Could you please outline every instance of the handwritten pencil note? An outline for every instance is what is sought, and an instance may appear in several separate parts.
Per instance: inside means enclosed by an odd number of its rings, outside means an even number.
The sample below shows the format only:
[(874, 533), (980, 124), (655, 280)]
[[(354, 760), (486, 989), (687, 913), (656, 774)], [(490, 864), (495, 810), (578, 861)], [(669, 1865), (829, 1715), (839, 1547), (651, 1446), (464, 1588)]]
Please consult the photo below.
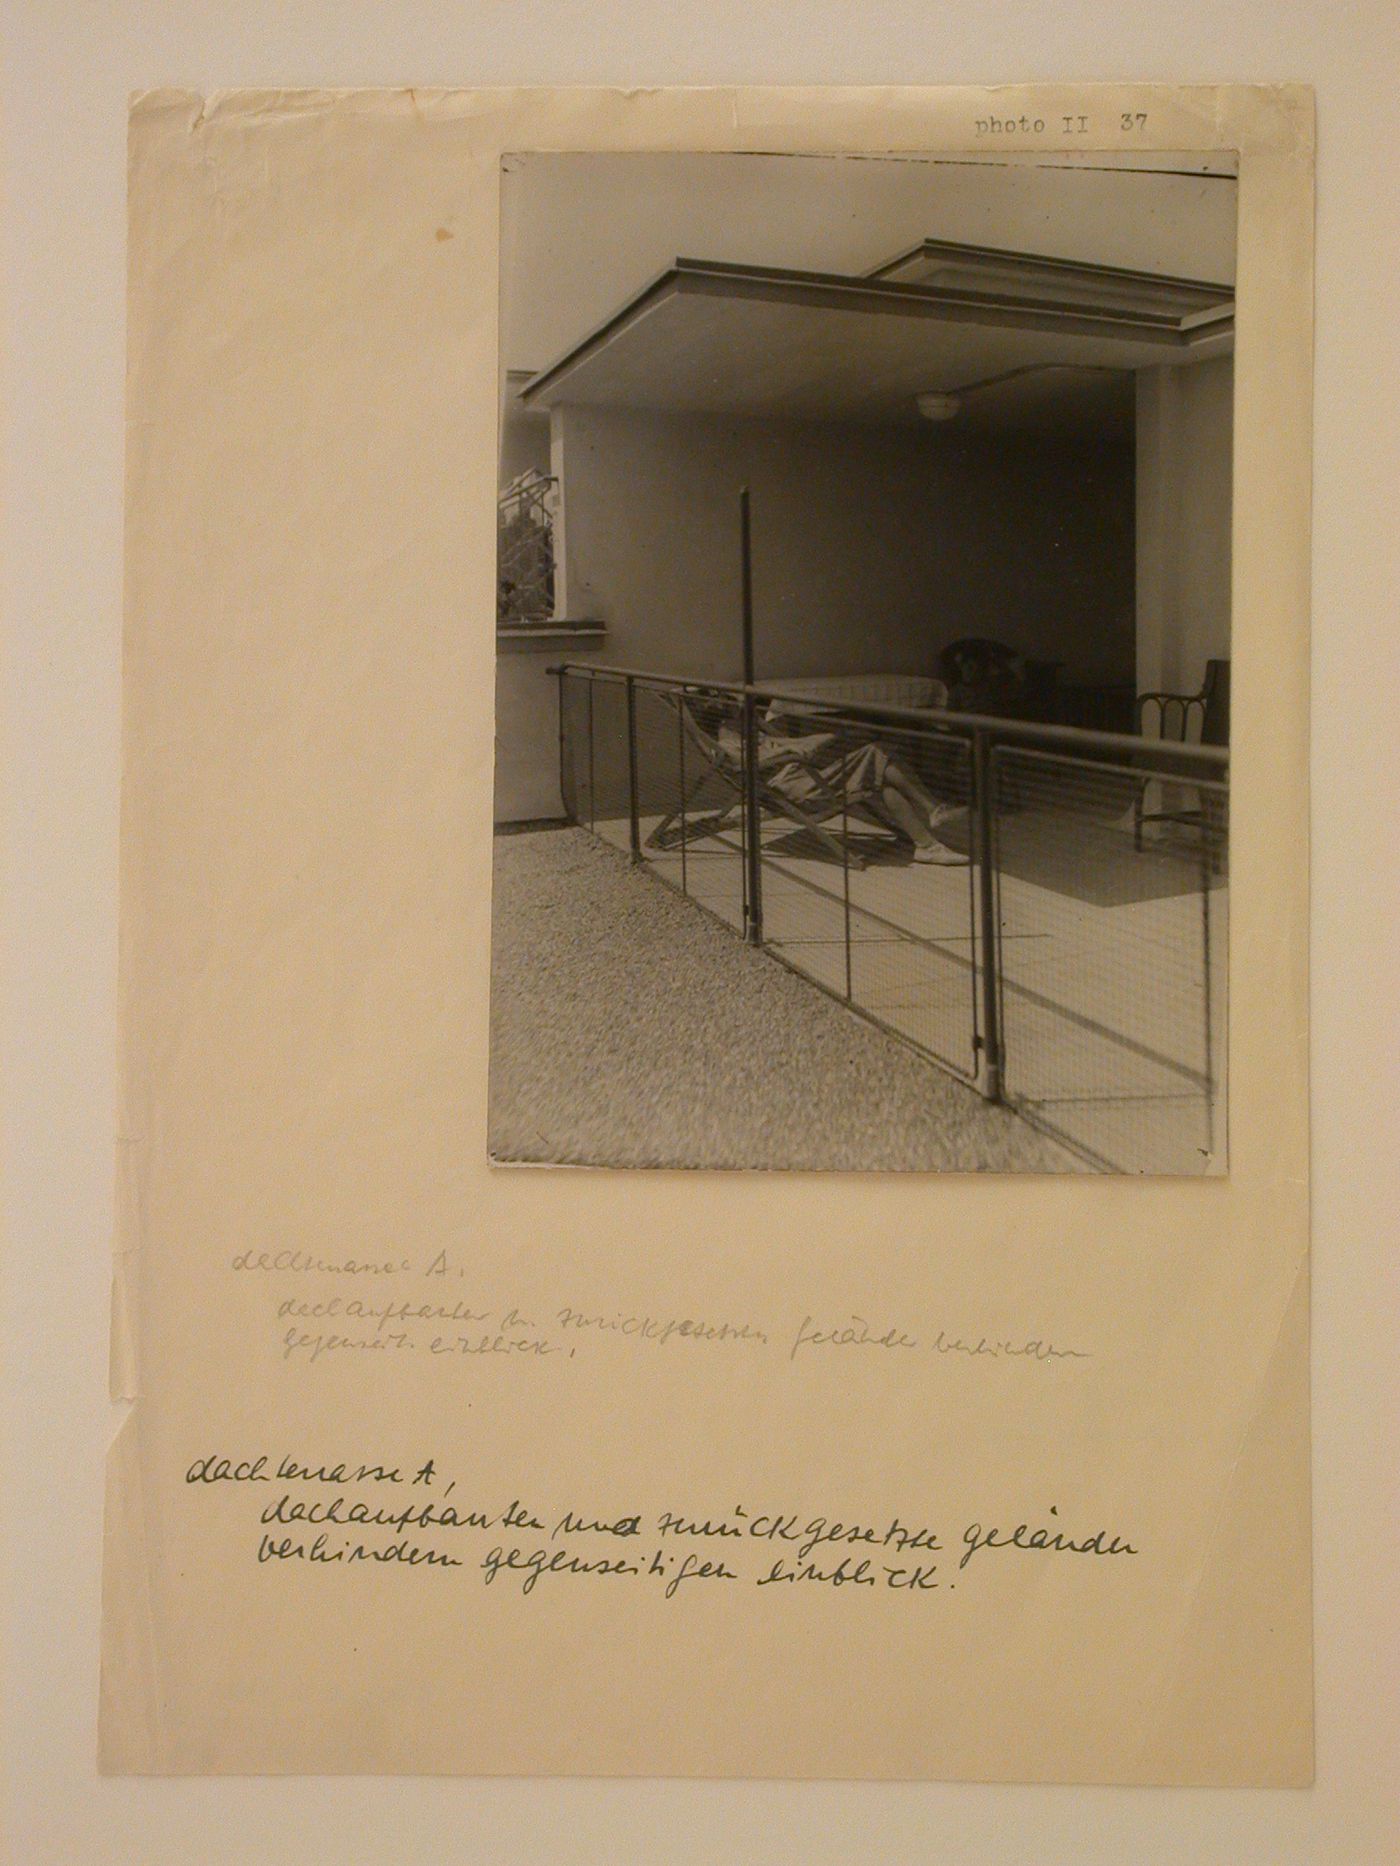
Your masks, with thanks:
[[(111, 1451), (105, 1541), (101, 1756), (109, 1772), (559, 1774), (1285, 1785), (1310, 1778), (1304, 877), (1311, 105), (1296, 89), (1016, 86), (988, 91), (149, 94), (133, 106), (118, 1229), (112, 1331), (113, 1390), (127, 1405)], [(527, 596), (498, 578), (498, 218), (501, 160), (533, 150), (590, 152), (627, 185), (628, 151), (769, 154), (800, 195), (808, 154), (897, 157), (876, 210), (840, 219), (866, 270), (940, 241), (985, 249), (993, 194), (1004, 248), (1136, 306), (1142, 275), (1190, 280), (1164, 218), (1103, 213), (1121, 172), (1212, 212), (1220, 174), (1239, 192), (1235, 322), (1229, 968), (1219, 927), (1128, 832), (1112, 888), (1073, 891), (1078, 842), (1110, 831), (1101, 770), (1073, 767), (1087, 814), (1055, 844), (1055, 872), (1019, 875), (997, 1022), (1010, 1058), (1000, 1107), (944, 1072), (938, 1105), (974, 1161), (1004, 1161), (1013, 1123), (1077, 1121), (1075, 1061), (1106, 1040), (1091, 1001), (1122, 981), (1062, 970), (1049, 932), (1092, 918), (1135, 945), (1156, 1011), (1228, 983), (1229, 1156), (1229, 1175), (631, 1172), (489, 1165), (487, 1095), (493, 765), (539, 753), (522, 693), (552, 705), (547, 649), (496, 658), (494, 619)], [(787, 928), (807, 972), (842, 997), (846, 966), (888, 1031), (943, 1004), (984, 1033), (978, 954), (958, 942), (975, 865), (870, 862), (848, 938), (840, 892), (804, 908)], [(534, 1001), (528, 1093), (566, 1059), (620, 1123), (699, 1120), (620, 1069), (589, 976), (648, 928), (576, 923), (567, 900), (540, 897), (518, 938), (575, 930), (578, 962)], [(1189, 447), (1172, 386), (1193, 336), (1153, 324), (1147, 382), (1108, 381), (1124, 359), (1079, 306), (1055, 372), (1164, 456)], [(724, 386), (703, 345), (727, 340), (724, 264), (695, 269), (628, 326), (651, 383), (702, 402)], [(734, 677), (739, 598), (697, 599), (734, 542), (669, 527), (640, 541), (686, 585), (660, 619), (687, 676)], [(937, 425), (909, 410), (822, 499), (826, 542), (851, 529), (841, 498), (874, 476), (897, 505), (903, 460), (996, 457), (1001, 389)], [(613, 550), (640, 508), (566, 513), (552, 574), (612, 659), (626, 647)], [(806, 302), (829, 214), (772, 216), (786, 246), (712, 255), (766, 273), (737, 316), (782, 324), (784, 356), (811, 361)], [(1199, 1060), (1168, 1069), (1148, 1042), (1128, 1051), (1098, 1128), (1158, 1133), (1200, 1099)], [(857, 613), (863, 594), (828, 565), (763, 558), (763, 501), (754, 490), (754, 600), (769, 617), (814, 581)], [(587, 368), (642, 411), (608, 410), (641, 484), (665, 486), (645, 396), (600, 339)], [(663, 843), (717, 916), (742, 912), (741, 846)], [(753, 1069), (719, 1070), (705, 1039), (664, 1016), (655, 1035), (757, 1122)], [(644, 251), (645, 201), (615, 224), (588, 223), (589, 252), (635, 254), (634, 295), (689, 246)], [(908, 676), (931, 677), (950, 577), (910, 584)], [(866, 1024), (850, 1083), (865, 1128), (886, 1138), (892, 1107)], [(706, 486), (729, 507), (729, 417), (703, 411)], [(1073, 251), (1046, 243), (1046, 167), (1080, 201)], [(795, 1089), (826, 1054), (825, 1023), (764, 1062)], [(928, 906), (892, 946), (875, 898), (894, 874)], [(1033, 512), (1000, 553), (1033, 594), (1045, 545)], [(1066, 459), (1029, 430), (1016, 440), (1024, 481), (1059, 487)], [(565, 401), (520, 447), (586, 437), (598, 408)], [(1050, 985), (1078, 1019), (1060, 1051), (1035, 1048)], [(999, 325), (997, 382), (1029, 397), (1017, 333)], [(723, 963), (765, 986), (782, 957), (729, 941)], [(864, 373), (909, 367), (881, 310)], [(594, 818), (629, 785), (623, 756), (593, 769)], [(579, 269), (541, 284), (543, 312), (596, 284)], [(1006, 838), (1032, 836), (1035, 786), (1024, 785)], [(830, 674), (805, 605), (803, 671)], [(878, 304), (966, 287), (893, 281)], [(865, 159), (836, 176), (843, 202), (871, 187)], [(781, 947), (785, 896), (773, 883), (764, 937)], [(985, 629), (1020, 642), (1017, 604)], [(930, 366), (921, 392), (972, 379)], [(989, 1056), (953, 1062), (995, 1087)]]
[[(427, 1352), (428, 1357), (573, 1357), (597, 1342), (614, 1338), (630, 1347), (663, 1349), (672, 1343), (784, 1352), (789, 1360), (808, 1350), (863, 1349), (1041, 1362), (1090, 1359), (1090, 1351), (1032, 1336), (1022, 1339), (953, 1333), (945, 1328), (919, 1336), (899, 1325), (853, 1313), (820, 1327), (812, 1315), (759, 1325), (750, 1320), (633, 1311), (593, 1312), (552, 1303), (538, 1322), (513, 1303), (485, 1306), (449, 1292), (467, 1273), (442, 1250), (422, 1269), (407, 1258), (385, 1261), (329, 1260), (294, 1251), (241, 1251), (229, 1266), (236, 1276), (254, 1275), (272, 1285), (266, 1307), (284, 1359), (315, 1362), (326, 1356)], [(317, 1293), (286, 1294), (286, 1290), (313, 1281)]]

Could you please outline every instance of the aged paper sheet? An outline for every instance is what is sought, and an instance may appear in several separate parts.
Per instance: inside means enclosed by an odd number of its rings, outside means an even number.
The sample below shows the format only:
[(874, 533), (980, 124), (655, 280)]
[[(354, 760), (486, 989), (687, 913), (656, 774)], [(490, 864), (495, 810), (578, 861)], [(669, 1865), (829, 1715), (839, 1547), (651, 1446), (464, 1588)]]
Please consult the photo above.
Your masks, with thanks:
[[(1031, 91), (150, 94), (133, 107), (122, 932), (121, 1206), (113, 1321), (113, 1390), (133, 1402), (109, 1467), (101, 1755), (110, 1772), (596, 1773), (1287, 1785), (1311, 1778), (1307, 1469), (1306, 686), (1311, 230), (1311, 102), (1297, 90), (1035, 89)], [(1091, 147), (1239, 151), (1229, 1174), (1215, 1181), (679, 1175), (491, 1169), (485, 1148), (499, 159), (510, 150), (969, 150), (990, 112), (1019, 124), (1005, 147), (1034, 151), (1065, 116), (1089, 115)]]

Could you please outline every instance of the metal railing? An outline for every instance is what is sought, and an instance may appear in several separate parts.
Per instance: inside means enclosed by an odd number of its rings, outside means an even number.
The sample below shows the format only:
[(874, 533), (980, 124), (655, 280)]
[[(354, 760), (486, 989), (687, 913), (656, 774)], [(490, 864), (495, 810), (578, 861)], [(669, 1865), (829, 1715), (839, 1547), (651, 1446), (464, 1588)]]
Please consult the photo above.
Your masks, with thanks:
[[(1227, 750), (985, 716), (794, 697), (797, 687), (699, 681), (572, 662), (557, 666), (561, 790), (568, 815), (813, 983), (1060, 1142), (1068, 1164), (1104, 1171), (1194, 1174), (1223, 1171), (1228, 821)], [(920, 862), (863, 782), (870, 746), (928, 801), (946, 854)], [(1143, 792), (1150, 789), (1194, 806), (1139, 848)]]

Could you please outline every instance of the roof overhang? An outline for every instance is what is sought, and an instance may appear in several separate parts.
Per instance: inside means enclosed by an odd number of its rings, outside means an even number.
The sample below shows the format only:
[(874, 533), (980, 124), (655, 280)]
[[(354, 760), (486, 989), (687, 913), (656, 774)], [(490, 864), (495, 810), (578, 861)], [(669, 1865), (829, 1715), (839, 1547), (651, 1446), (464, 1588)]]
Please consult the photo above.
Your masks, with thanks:
[(1068, 312), (1124, 313), (1177, 331), (1188, 349), (1219, 329), (1233, 326), (1234, 286), (1039, 255), (1033, 255), (929, 239), (871, 270), (869, 278), (951, 292), (971, 291), (992, 297), (1005, 304), (1052, 306)]
[[(1122, 371), (1222, 354), (1233, 346), (1233, 297), (1231, 288), (929, 241), (864, 277), (679, 259), (520, 391), (527, 408), (568, 403), (852, 419), (918, 421), (912, 398), (922, 390), (958, 390), (1048, 371)], [(930, 276), (912, 280), (885, 274), (930, 268)]]

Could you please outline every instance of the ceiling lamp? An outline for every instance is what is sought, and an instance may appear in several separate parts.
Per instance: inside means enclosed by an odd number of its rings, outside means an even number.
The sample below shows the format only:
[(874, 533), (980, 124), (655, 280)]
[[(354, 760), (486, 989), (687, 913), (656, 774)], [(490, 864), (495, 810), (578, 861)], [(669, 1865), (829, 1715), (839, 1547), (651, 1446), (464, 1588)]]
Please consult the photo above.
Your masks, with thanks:
[(916, 396), (915, 401), (919, 414), (931, 422), (944, 422), (954, 419), (961, 411), (962, 401), (958, 395), (939, 391), (929, 391)]

